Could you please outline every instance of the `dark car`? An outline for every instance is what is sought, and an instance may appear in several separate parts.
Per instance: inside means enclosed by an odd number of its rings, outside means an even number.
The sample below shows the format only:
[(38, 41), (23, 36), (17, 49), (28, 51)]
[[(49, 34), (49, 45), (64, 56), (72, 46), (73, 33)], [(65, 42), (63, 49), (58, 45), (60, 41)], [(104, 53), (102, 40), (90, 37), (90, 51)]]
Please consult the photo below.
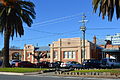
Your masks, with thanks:
[(57, 62), (53, 62), (49, 64), (49, 67), (54, 68), (60, 68), (60, 66), (62, 62), (60, 61), (55, 61)]
[(51, 62), (44, 61), (42, 62), (36, 63), (36, 67), (41, 68), (48, 68), (50, 63)]
[(86, 59), (84, 60), (82, 66), (83, 64), (83, 68), (100, 68), (100, 61), (95, 59)]
[(0, 67), (2, 64), (2, 60), (0, 60)]
[(14, 65), (17, 67), (36, 67), (36, 65), (28, 61), (20, 61), (22, 62), (18, 62)]

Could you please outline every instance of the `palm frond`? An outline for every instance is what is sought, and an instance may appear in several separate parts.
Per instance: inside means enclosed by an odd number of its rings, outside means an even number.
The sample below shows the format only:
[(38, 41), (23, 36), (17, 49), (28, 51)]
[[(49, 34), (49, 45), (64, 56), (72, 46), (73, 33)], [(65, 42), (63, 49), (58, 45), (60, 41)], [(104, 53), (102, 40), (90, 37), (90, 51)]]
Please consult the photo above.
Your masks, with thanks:
[(112, 21), (112, 20), (114, 13), (115, 7), (116, 9), (116, 18), (119, 19), (120, 17), (120, 0), (93, 0), (93, 10), (96, 14), (96, 10), (99, 8), (100, 9), (99, 12), (99, 17), (101, 13), (102, 15), (103, 20), (105, 16), (108, 16), (108, 21)]
[(5, 1), (7, 4), (8, 5), (0, 4), (0, 27), (2, 32), (4, 32), (4, 30), (8, 29), (9, 26), (9, 28), (11, 37), (13, 38), (15, 33), (16, 33), (16, 38), (18, 34), (21, 38), (22, 35), (24, 35), (23, 23), (25, 23), (30, 27), (33, 22), (32, 18), (33, 19), (35, 19), (35, 12), (34, 8), (35, 6), (32, 2), (19, 0), (7, 0)]

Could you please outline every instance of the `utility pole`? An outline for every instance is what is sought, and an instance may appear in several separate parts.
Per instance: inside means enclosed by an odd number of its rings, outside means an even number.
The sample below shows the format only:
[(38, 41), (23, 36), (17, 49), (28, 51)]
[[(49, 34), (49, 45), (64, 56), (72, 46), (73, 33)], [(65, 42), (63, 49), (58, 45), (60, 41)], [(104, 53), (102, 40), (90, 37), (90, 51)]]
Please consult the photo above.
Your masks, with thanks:
[(85, 23), (89, 20), (85, 20), (86, 17), (84, 13), (83, 12), (82, 20), (80, 22), (82, 23), (82, 27), (81, 25), (80, 29), (82, 32), (82, 52), (81, 50), (82, 54), (82, 63), (84, 61), (85, 57), (85, 34), (86, 28)]

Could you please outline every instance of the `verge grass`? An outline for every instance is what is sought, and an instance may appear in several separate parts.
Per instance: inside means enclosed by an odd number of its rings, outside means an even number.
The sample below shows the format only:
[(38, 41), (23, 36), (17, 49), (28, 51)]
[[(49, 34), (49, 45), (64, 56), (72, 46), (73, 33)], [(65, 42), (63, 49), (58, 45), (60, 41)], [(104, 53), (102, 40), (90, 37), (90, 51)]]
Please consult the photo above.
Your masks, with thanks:
[(46, 68), (0, 68), (0, 72), (13, 72), (20, 73), (33, 72), (38, 72), (42, 70), (49, 70)]

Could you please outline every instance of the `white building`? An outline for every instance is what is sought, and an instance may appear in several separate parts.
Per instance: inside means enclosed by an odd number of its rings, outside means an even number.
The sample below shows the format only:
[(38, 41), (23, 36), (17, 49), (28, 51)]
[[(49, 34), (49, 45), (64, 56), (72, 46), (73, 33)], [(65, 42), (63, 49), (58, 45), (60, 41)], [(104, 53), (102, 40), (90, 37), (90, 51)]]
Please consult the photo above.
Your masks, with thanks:
[(115, 45), (120, 45), (120, 33), (116, 33), (115, 35), (108, 35), (106, 36), (106, 40), (108, 40), (112, 41), (112, 44)]

